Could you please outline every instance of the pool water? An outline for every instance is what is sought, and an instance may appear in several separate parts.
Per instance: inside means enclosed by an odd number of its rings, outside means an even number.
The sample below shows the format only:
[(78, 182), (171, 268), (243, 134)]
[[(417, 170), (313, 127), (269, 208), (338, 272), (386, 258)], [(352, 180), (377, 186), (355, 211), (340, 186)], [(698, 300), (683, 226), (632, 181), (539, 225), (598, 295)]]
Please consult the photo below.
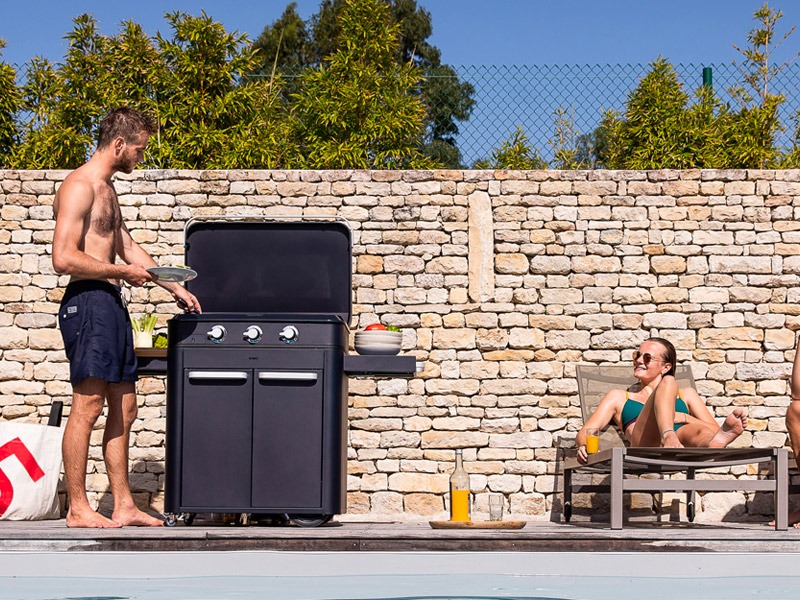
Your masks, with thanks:
[(796, 600), (800, 594), (800, 577), (768, 578), (672, 578), (608, 577), (445, 575), (407, 575), (403, 576), (331, 577), (184, 577), (149, 579), (68, 578), (46, 577), (0, 578), (0, 598), (7, 600), (299, 600), (369, 599), (400, 600), (544, 600), (566, 599), (617, 600), (633, 599), (728, 600), (749, 599)]
[(0, 552), (0, 600), (418, 600), (580, 600), (748, 600), (795, 600), (800, 597), (800, 553), (594, 553), (476, 552), (472, 553), (304, 552), (102, 552), (82, 551), (45, 553)]

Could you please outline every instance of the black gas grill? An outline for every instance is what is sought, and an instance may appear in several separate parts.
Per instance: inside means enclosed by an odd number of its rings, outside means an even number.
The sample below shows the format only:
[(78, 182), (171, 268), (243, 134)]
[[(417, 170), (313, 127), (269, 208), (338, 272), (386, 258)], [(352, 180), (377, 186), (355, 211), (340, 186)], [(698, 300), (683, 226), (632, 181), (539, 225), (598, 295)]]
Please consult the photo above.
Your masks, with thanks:
[(189, 524), (197, 513), (242, 513), (285, 516), (302, 525), (320, 525), (346, 508), (347, 375), (413, 376), (416, 365), (414, 356), (347, 356), (352, 289), (351, 232), (346, 223), (338, 220), (291, 221), (215, 220), (197, 219), (187, 223), (185, 262), (200, 274), (185, 285), (203, 304), (204, 314), (177, 315), (168, 323), (166, 475), (165, 511), (170, 525), (180, 516)]

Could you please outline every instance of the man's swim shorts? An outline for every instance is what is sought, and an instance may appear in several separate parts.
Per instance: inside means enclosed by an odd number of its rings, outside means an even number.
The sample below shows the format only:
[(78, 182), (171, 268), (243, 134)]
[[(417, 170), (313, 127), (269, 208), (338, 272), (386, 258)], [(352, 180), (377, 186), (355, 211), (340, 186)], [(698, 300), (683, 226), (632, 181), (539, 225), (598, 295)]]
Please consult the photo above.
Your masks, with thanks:
[(135, 382), (137, 378), (137, 361), (133, 345), (133, 335), (129, 314), (120, 295), (120, 288), (105, 281), (93, 280), (80, 280), (69, 283), (60, 307), (58, 319), (67, 357), (70, 363), (70, 381), (74, 385), (92, 376), (107, 382)]

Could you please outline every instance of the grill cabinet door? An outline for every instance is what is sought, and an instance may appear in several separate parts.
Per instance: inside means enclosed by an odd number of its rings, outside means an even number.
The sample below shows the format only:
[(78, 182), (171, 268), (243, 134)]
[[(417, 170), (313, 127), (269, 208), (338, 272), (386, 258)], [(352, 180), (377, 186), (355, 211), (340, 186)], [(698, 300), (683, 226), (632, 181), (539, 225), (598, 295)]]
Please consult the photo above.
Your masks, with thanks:
[(323, 371), (258, 370), (255, 375), (253, 413), (253, 477), (252, 506), (267, 510), (315, 509), (322, 505)]
[(226, 508), (236, 509), (248, 506), (250, 501), (252, 397), (252, 381), (253, 371), (230, 369), (216, 371), (207, 369), (184, 369), (183, 461), (182, 466), (182, 504), (186, 510), (206, 508), (223, 513)]

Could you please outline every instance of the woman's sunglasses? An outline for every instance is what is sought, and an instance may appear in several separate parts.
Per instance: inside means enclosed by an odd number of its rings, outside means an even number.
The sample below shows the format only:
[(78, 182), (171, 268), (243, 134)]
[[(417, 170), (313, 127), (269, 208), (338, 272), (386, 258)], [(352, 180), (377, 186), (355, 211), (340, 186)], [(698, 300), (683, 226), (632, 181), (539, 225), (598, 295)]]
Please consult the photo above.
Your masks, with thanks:
[(641, 359), (645, 366), (649, 365), (651, 361), (662, 362), (667, 362), (666, 360), (657, 358), (649, 353), (642, 353), (638, 350), (635, 350), (632, 355), (634, 364), (641, 358)]

